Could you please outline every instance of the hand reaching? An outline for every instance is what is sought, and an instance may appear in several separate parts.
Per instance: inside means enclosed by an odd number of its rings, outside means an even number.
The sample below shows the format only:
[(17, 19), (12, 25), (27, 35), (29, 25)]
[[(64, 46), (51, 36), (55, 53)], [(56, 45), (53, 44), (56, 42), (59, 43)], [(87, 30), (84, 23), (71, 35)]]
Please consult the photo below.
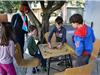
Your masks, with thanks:
[(51, 48), (52, 48), (51, 44), (49, 43), (48, 42), (48, 47)]
[(61, 48), (62, 47), (62, 43), (60, 43), (57, 47), (57, 48)]

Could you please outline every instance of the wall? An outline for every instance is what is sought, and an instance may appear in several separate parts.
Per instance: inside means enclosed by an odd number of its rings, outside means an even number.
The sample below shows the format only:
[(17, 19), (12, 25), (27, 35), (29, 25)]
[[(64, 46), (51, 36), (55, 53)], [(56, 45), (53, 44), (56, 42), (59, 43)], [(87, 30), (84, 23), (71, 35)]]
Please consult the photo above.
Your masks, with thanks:
[(86, 23), (90, 25), (91, 22), (93, 21), (94, 26), (93, 27), (95, 35), (97, 39), (100, 39), (100, 30), (99, 32), (100, 28), (100, 1), (98, 0), (93, 1), (95, 0), (87, 0), (86, 3), (84, 10), (84, 19)]
[(69, 19), (73, 14), (78, 13), (82, 15), (83, 15), (83, 9), (85, 8), (79, 7), (67, 7), (67, 23), (69, 23)]

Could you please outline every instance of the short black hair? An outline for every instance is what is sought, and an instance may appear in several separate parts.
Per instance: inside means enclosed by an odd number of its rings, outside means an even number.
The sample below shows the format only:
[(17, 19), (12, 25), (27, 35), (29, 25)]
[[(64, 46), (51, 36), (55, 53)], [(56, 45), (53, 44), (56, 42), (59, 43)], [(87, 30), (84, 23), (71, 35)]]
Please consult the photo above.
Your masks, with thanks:
[(82, 15), (78, 14), (76, 14), (72, 15), (69, 19), (69, 22), (72, 23), (76, 23), (83, 24), (83, 19)]
[(63, 23), (63, 20), (61, 16), (59, 16), (55, 19), (55, 23), (56, 22), (59, 24)]

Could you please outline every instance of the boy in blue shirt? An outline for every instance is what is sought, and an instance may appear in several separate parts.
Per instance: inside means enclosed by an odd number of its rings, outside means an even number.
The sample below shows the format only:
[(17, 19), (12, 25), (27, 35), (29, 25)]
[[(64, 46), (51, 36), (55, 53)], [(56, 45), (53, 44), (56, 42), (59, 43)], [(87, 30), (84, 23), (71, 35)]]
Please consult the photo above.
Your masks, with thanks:
[(77, 63), (78, 65), (76, 66), (80, 66), (83, 65), (88, 64), (89, 60), (90, 57), (93, 49), (93, 43), (95, 42), (95, 38), (94, 34), (93, 29), (85, 24), (83, 24), (83, 17), (79, 14), (75, 14), (71, 16), (69, 20), (72, 25), (75, 29), (74, 35), (73, 38), (74, 43), (75, 47), (75, 51), (77, 56)]
[[(55, 20), (55, 25), (53, 29), (52, 27), (52, 31), (51, 29), (49, 36), (48, 37), (48, 44), (49, 48), (52, 48), (51, 41), (51, 39), (54, 33), (55, 33), (56, 41), (57, 42), (61, 42), (57, 47), (57, 48), (61, 48), (63, 44), (67, 42), (66, 37), (66, 29), (62, 26), (63, 24), (63, 20), (61, 16), (58, 16)], [(59, 65), (65, 63), (62, 61), (57, 64)]]
[(48, 44), (49, 48), (52, 48), (51, 43), (51, 39), (54, 33), (55, 33), (56, 38), (56, 42), (62, 42), (56, 47), (58, 48), (62, 48), (60, 47), (64, 44), (62, 43), (66, 43), (66, 29), (61, 25), (63, 25), (63, 21), (62, 17), (58, 16), (55, 20), (56, 25), (54, 27), (50, 32), (48, 39)]

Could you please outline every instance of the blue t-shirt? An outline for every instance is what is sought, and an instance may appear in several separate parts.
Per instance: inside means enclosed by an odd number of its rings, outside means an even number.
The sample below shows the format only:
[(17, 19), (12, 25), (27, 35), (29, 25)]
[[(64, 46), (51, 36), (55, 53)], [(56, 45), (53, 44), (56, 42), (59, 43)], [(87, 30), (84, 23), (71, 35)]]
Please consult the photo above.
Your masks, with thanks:
[(52, 30), (51, 30), (48, 38), (48, 42), (50, 42), (54, 32), (56, 36), (56, 41), (59, 42), (66, 43), (66, 29), (63, 27), (62, 26), (60, 30), (59, 31), (55, 25), (54, 29), (53, 27)]

